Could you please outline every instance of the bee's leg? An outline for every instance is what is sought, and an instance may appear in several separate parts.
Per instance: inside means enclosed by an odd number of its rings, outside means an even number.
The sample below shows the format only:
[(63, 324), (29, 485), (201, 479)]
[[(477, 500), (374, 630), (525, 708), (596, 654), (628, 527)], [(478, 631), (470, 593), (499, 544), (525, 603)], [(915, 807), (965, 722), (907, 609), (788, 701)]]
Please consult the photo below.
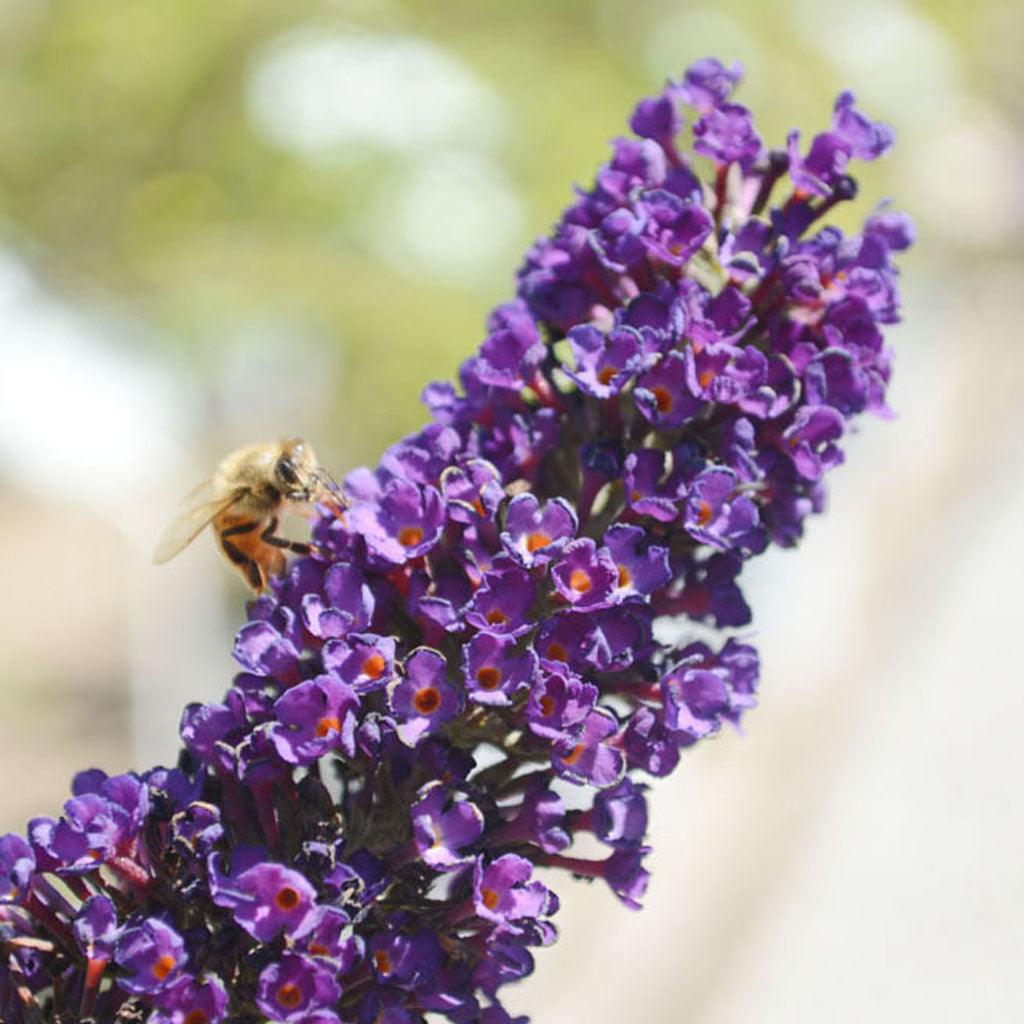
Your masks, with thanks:
[(219, 539), (222, 549), (231, 562), (242, 571), (251, 587), (257, 591), (262, 590), (266, 583), (263, 571), (257, 562), (231, 542), (230, 537), (248, 533), (257, 528), (258, 522), (252, 521), (235, 525), (226, 529), (219, 534)]
[(274, 516), (260, 535), (260, 540), (274, 547), (284, 549), (300, 555), (310, 554), (314, 550), (313, 545), (303, 542), (293, 541), (280, 537), (275, 534), (278, 524), (278, 519)]

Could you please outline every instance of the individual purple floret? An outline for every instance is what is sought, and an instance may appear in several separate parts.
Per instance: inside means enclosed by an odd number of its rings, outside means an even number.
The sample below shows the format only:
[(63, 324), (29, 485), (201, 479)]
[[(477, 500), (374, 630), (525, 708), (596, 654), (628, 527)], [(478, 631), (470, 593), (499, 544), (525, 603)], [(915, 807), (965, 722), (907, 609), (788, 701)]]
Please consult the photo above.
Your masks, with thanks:
[(230, 998), (224, 983), (216, 974), (206, 973), (199, 979), (189, 976), (182, 977), (156, 999), (157, 1010), (149, 1019), (149, 1024), (220, 1024), (227, 1019)]
[(713, 468), (704, 471), (692, 482), (684, 508), (684, 524), (687, 531), (695, 540), (723, 551), (757, 542), (752, 535), (759, 522), (758, 508), (750, 498), (737, 493), (739, 480), (731, 469)]
[(488, 317), (483, 345), (460, 366), (457, 383), (437, 382), (423, 391), (432, 422), (388, 448), (376, 470), (354, 469), (314, 516), (311, 550), (248, 606), (232, 650), (240, 668), (221, 700), (185, 708), (178, 765), (109, 777), (98, 769), (78, 774), (60, 816), (33, 818), (25, 838), (0, 836), (0, 1019), (6, 1023), (291, 1024), (528, 1024), (502, 1007), (502, 990), (532, 972), (538, 950), (555, 941), (556, 872), (602, 880), (627, 907), (638, 908), (647, 888), (648, 782), (671, 773), (698, 742), (741, 724), (758, 699), (759, 653), (731, 632), (752, 622), (741, 584), (744, 564), (773, 544), (792, 547), (827, 499), (826, 483), (860, 414), (885, 416), (894, 359), (885, 332), (900, 319), (897, 256), (914, 241), (910, 220), (882, 202), (853, 236), (826, 222), (833, 208), (856, 198), (855, 162), (883, 157), (894, 135), (840, 94), (828, 125), (804, 147), (797, 132), (767, 147), (749, 109), (734, 100), (742, 69), (705, 58), (638, 106), (590, 188), (578, 189), (555, 228), (528, 249), (513, 297)]
[(421, 737), (435, 732), (458, 713), (462, 704), (462, 694), (447, 679), (447, 662), (440, 653), (428, 648), (419, 648), (412, 653), (407, 661), (405, 677), (397, 682), (389, 689), (388, 698), (390, 709), (399, 721), (398, 735), (413, 746)]
[(316, 892), (303, 874), (280, 864), (259, 862), (236, 876), (225, 881), (224, 888), (214, 902), (231, 910), (236, 922), (254, 938), (267, 943), (281, 933), (294, 937), (300, 936), (314, 925)]
[(639, 595), (648, 595), (669, 582), (671, 575), (668, 552), (665, 547), (652, 543), (645, 531), (639, 527), (619, 524), (610, 528), (604, 538), (604, 543), (617, 568), (617, 591), (620, 596)]
[(613, 603), (620, 576), (618, 568), (607, 549), (599, 548), (591, 538), (580, 538), (566, 546), (562, 557), (551, 570), (555, 588), (564, 601), (578, 609), (593, 609), (605, 607)]
[(436, 870), (450, 870), (465, 864), (468, 858), (460, 852), (480, 838), (484, 827), (484, 814), (470, 801), (451, 794), (442, 783), (434, 781), (424, 787), (411, 811), (414, 843), (424, 862)]
[(444, 503), (438, 491), (432, 487), (422, 488), (409, 481), (396, 478), (388, 481), (378, 499), (356, 504), (345, 514), (352, 527), (363, 535), (372, 554), (389, 563), (402, 564), (408, 559), (425, 553), (438, 541), (444, 520)]
[(72, 932), (79, 948), (89, 961), (110, 961), (114, 955), (114, 948), (120, 932), (118, 917), (114, 903), (106, 895), (96, 895), (88, 898), (79, 910), (72, 924)]
[(271, 725), (270, 734), (278, 754), (286, 762), (298, 765), (310, 765), (332, 750), (338, 749), (350, 756), (354, 755), (355, 743), (356, 712), (359, 708), (359, 699), (352, 687), (329, 675), (323, 675), (289, 689), (277, 700), (272, 709), (277, 721)]
[(702, 407), (701, 402), (692, 395), (687, 385), (686, 360), (680, 352), (670, 352), (654, 366), (639, 377), (636, 385), (635, 398), (638, 409), (654, 427), (669, 429), (678, 427), (695, 416)]
[(479, 633), (463, 649), (464, 683), (469, 700), (481, 705), (502, 706), (510, 705), (515, 694), (522, 688), (530, 685), (537, 666), (537, 657), (531, 650), (520, 648), (514, 638), (486, 633)]
[(119, 984), (129, 992), (152, 995), (168, 989), (179, 977), (188, 959), (183, 939), (174, 928), (158, 918), (148, 918), (137, 924), (126, 928), (120, 933), (114, 952), (115, 961), (125, 972), (119, 979)]
[(256, 995), (256, 1004), (269, 1020), (286, 1024), (299, 1024), (309, 1020), (312, 1013), (318, 1011), (317, 1024), (325, 1024), (329, 1021), (338, 1021), (337, 1016), (328, 1009), (340, 999), (341, 988), (329, 968), (305, 956), (285, 954), (280, 960), (268, 966), (260, 973)]
[(646, 799), (643, 794), (645, 787), (625, 778), (615, 787), (603, 790), (596, 794), (593, 807), (593, 826), (595, 834), (604, 842), (613, 846), (631, 848), (640, 846), (646, 833), (648, 820)]
[(620, 393), (641, 367), (643, 352), (641, 334), (632, 328), (622, 328), (606, 333), (591, 325), (580, 325), (569, 332), (568, 339), (575, 362), (575, 369), (567, 372), (582, 392), (597, 398), (609, 398)]
[(532, 493), (515, 496), (508, 504), (505, 521), (505, 530), (501, 535), (502, 544), (507, 552), (518, 564), (527, 569), (548, 563), (575, 536), (577, 528), (577, 517), (569, 503), (560, 499), (554, 499), (542, 509)]
[(557, 746), (552, 758), (556, 774), (579, 784), (589, 784), (603, 788), (613, 785), (621, 779), (625, 766), (625, 759), (621, 751), (612, 746), (609, 740), (618, 734), (619, 724), (613, 712), (602, 708), (595, 708), (588, 712), (576, 741)]
[(23, 838), (15, 834), (0, 835), (0, 903), (18, 903), (28, 889), (36, 864), (32, 849)]
[(535, 919), (551, 912), (556, 898), (542, 882), (532, 879), (533, 865), (529, 859), (513, 854), (505, 854), (486, 865), (483, 857), (477, 857), (473, 872), (473, 905), (478, 916), (515, 931), (518, 923), (526, 919)]

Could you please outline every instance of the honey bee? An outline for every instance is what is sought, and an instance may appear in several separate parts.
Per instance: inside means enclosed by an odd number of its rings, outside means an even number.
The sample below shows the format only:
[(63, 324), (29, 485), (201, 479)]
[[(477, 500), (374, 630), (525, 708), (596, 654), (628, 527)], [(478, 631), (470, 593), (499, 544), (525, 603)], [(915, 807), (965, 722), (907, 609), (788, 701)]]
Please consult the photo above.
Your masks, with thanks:
[(319, 465), (311, 447), (300, 439), (247, 445), (230, 453), (218, 466), (212, 479), (194, 490), (185, 500), (188, 504), (167, 526), (154, 550), (153, 561), (160, 565), (177, 555), (211, 523), (222, 552), (256, 592), (263, 590), (270, 576), (282, 575), (286, 564), (285, 551), (306, 555), (313, 549), (311, 544), (286, 539), (276, 534), (280, 517), (292, 504), (303, 504), (326, 497), (334, 507), (340, 507), (340, 489)]

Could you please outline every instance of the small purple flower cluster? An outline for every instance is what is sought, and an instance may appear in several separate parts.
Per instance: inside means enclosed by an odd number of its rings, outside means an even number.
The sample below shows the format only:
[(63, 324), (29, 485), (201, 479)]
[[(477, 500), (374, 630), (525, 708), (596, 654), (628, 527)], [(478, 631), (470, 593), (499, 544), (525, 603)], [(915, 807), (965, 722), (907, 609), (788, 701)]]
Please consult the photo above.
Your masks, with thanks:
[[(233, 651), (242, 668), (222, 702), (185, 709), (180, 765), (136, 775), (79, 774), (61, 817), (32, 820), (27, 837), (0, 837), (0, 1018), (12, 1022), (45, 1020), (412, 1024), (432, 1013), (454, 1022), (511, 1023), (497, 992), (533, 969), (533, 949), (553, 942), (557, 898), (537, 869), (559, 868), (606, 883), (627, 906), (637, 907), (646, 887), (647, 788), (636, 776), (671, 773), (683, 749), (737, 721), (756, 702), (758, 652), (737, 637), (671, 643), (660, 622), (679, 616), (720, 629), (750, 622), (737, 577), (745, 560), (773, 543), (792, 545), (825, 497), (823, 474), (841, 461), (847, 420), (864, 410), (884, 414), (891, 359), (881, 328), (898, 320), (894, 253), (912, 242), (908, 219), (881, 207), (854, 238), (815, 223), (856, 190), (847, 162), (880, 156), (893, 136), (840, 95), (831, 126), (802, 153), (796, 133), (782, 150), (765, 150), (748, 110), (730, 100), (740, 71), (706, 59), (635, 109), (632, 138), (615, 140), (611, 159), (524, 261), (516, 300), (493, 311), (480, 352), (461, 366), (460, 389), (440, 382), (425, 389), (433, 423), (388, 450), (377, 471), (355, 470), (346, 480), (347, 509), (319, 509), (314, 551), (251, 605)], [(682, 104), (693, 109), (693, 157), (681, 151)], [(585, 857), (575, 841), (585, 835), (608, 852)]]

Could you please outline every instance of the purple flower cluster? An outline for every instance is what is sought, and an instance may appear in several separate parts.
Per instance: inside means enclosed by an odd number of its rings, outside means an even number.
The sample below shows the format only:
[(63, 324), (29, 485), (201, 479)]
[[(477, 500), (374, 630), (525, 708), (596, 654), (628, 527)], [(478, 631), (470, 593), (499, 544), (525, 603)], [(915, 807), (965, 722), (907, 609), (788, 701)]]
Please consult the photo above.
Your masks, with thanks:
[[(498, 990), (533, 970), (534, 950), (555, 940), (550, 868), (605, 882), (627, 906), (638, 907), (646, 886), (647, 786), (637, 778), (671, 773), (684, 749), (734, 723), (756, 702), (758, 652), (735, 636), (670, 643), (659, 623), (672, 616), (723, 629), (751, 620), (737, 578), (746, 558), (799, 539), (805, 518), (824, 504), (824, 473), (840, 462), (848, 420), (865, 410), (884, 415), (891, 360), (881, 329), (899, 318), (894, 255), (913, 240), (907, 218), (881, 207), (854, 238), (818, 222), (837, 203), (854, 197), (849, 161), (879, 157), (892, 143), (892, 131), (861, 114), (849, 92), (838, 97), (831, 126), (803, 153), (795, 133), (784, 149), (765, 149), (748, 110), (731, 99), (740, 71), (706, 59), (639, 106), (610, 160), (524, 260), (516, 300), (493, 311), (480, 352), (460, 367), (460, 388), (437, 382), (424, 391), (433, 422), (387, 451), (378, 468), (348, 475), (346, 510), (322, 508), (313, 532), (316, 549), (251, 605), (233, 650), (242, 670), (221, 702), (185, 709), (178, 767), (109, 778), (96, 770), (79, 775), (61, 817), (33, 819), (26, 837), (0, 837), (0, 1018), (9, 1022), (82, 1019), (185, 1024), (274, 1021), (289, 1024), (413, 1024), (429, 1013), (457, 1023), (511, 1024)], [(574, 841), (591, 835), (608, 852), (584, 857)], [(683, 106), (692, 108), (692, 154), (685, 153)]]

